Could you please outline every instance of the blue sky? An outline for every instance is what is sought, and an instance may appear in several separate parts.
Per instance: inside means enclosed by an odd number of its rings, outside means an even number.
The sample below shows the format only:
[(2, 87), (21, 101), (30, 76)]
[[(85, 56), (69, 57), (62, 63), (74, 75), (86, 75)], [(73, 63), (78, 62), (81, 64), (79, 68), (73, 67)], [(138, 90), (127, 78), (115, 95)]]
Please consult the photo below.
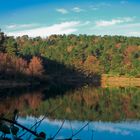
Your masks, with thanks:
[(54, 34), (85, 34), (106, 35), (117, 35), (136, 36), (140, 36), (140, 15), (139, 17), (140, 9), (140, 0), (70, 0), (12, 0), (1, 0), (0, 9), (0, 27), (6, 34), (16, 36), (21, 36), (26, 34), (32, 37), (39, 36), (45, 37)]

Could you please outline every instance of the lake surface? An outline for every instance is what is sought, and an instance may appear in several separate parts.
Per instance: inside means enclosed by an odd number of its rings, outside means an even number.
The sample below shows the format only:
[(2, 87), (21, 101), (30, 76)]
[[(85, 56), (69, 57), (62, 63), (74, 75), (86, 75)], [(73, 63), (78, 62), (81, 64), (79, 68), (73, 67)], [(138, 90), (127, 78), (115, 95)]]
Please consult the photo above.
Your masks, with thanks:
[[(115, 122), (117, 123), (109, 122), (95, 122), (91, 121), (88, 126), (84, 128), (81, 132), (74, 137), (75, 139), (78, 138), (84, 140), (84, 139), (91, 140), (125, 140), (123, 139), (132, 140), (139, 140), (140, 138), (140, 121), (133, 121)], [(87, 121), (65, 121), (65, 122), (61, 130), (55, 138), (57, 139), (64, 138), (69, 138), (86, 124), (87, 124)], [(62, 124), (62, 121), (54, 120), (53, 121), (46, 118), (43, 122), (38, 129), (39, 132), (43, 131), (47, 133), (48, 139), (50, 136), (54, 136)], [(29, 127), (30, 128), (34, 123), (32, 122), (36, 122), (36, 118), (27, 116), (29, 117), (23, 118), (19, 118), (19, 122), (24, 125)], [(27, 134), (25, 139), (29, 137), (29, 134)], [(41, 116), (40, 118), (37, 119), (41, 119)]]
[[(135, 87), (136, 88), (98, 88), (85, 86), (85, 87), (78, 89), (66, 91), (62, 96), (60, 88), (59, 90), (58, 88), (55, 95), (53, 91), (57, 89), (41, 88), (42, 89), (6, 89), (0, 90), (1, 97), (0, 98), (0, 113), (3, 113), (6, 118), (11, 118), (14, 110), (17, 109), (19, 110), (19, 116), (18, 122), (29, 128), (37, 121), (39, 120), (47, 113), (45, 120), (42, 121), (41, 125), (37, 128), (37, 132), (44, 131), (47, 135), (48, 138), (54, 136), (64, 121), (62, 128), (58, 134), (55, 138), (69, 138), (85, 125), (89, 123), (81, 132), (77, 134), (74, 138), (94, 140), (125, 140), (123, 139), (132, 140), (139, 140), (140, 138), (140, 89)], [(33, 136), (30, 137), (30, 134), (25, 134), (24, 139), (30, 138), (33, 139)], [(22, 133), (21, 130), (19, 135)]]

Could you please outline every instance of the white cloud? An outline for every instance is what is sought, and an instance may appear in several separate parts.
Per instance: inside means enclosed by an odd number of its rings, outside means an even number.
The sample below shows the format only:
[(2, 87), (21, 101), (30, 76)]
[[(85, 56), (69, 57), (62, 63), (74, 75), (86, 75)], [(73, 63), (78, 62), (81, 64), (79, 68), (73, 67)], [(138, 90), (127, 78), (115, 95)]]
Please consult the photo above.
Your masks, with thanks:
[(122, 23), (130, 22), (133, 21), (133, 18), (127, 17), (125, 18), (121, 18), (109, 20), (103, 20), (97, 21), (95, 22), (96, 26), (100, 27), (104, 27), (111, 26)]
[(131, 31), (133, 32), (128, 32), (128, 35), (131, 36), (140, 36), (140, 31)]
[(90, 28), (88, 33), (90, 34), (101, 35), (116, 35), (131, 36), (140, 36), (140, 22), (135, 23), (133, 22), (131, 23), (127, 22), (122, 24), (117, 24), (113, 26), (105, 26), (107, 27), (103, 26), (94, 26)]
[(32, 28), (40, 25), (36, 24), (12, 24), (10, 25), (6, 25), (5, 28), (8, 29), (17, 29), (28, 28)]
[(78, 7), (75, 7), (71, 10), (74, 12), (78, 13), (84, 11), (84, 10)]
[(20, 31), (8, 32), (7, 35), (16, 36), (16, 37), (19, 36), (27, 35), (31, 37), (34, 37), (39, 36), (44, 37), (54, 34), (69, 34), (73, 33), (77, 31), (77, 27), (80, 26), (80, 22), (78, 21), (70, 21), (66, 22), (63, 22), (59, 24), (55, 24), (51, 26), (44, 27), (40, 27), (32, 29), (22, 30)]
[(114, 19), (110, 21), (104, 20), (96, 21), (96, 26), (100, 27), (104, 27), (114, 25), (122, 22), (123, 21), (116, 19)]
[(59, 8), (61, 9), (56, 9), (56, 11), (62, 14), (67, 14), (68, 12), (69, 11), (63, 8)]

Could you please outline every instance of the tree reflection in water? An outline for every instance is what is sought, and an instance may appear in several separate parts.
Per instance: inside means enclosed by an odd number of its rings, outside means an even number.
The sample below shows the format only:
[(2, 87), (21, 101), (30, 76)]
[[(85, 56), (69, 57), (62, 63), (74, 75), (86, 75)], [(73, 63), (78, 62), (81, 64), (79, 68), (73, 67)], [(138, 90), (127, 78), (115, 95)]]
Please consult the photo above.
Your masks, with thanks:
[(85, 87), (75, 90), (68, 91), (65, 95), (56, 97), (50, 97), (49, 99), (48, 95), (51, 94), (51, 91), (42, 89), (38, 91), (27, 92), (23, 94), (14, 96), (9, 96), (3, 99), (1, 99), (0, 106), (0, 112), (10, 117), (10, 113), (12, 113), (14, 109), (18, 109), (20, 112), (20, 116), (25, 116), (30, 115), (35, 116), (37, 117), (42, 116), (47, 112), (61, 104), (61, 107), (60, 107), (48, 116), (49, 118), (54, 119), (58, 119), (81, 120), (89, 120), (116, 121), (120, 121), (128, 119), (140, 119), (140, 89), (138, 88), (107, 88), (103, 89), (103, 88), (88, 87)]

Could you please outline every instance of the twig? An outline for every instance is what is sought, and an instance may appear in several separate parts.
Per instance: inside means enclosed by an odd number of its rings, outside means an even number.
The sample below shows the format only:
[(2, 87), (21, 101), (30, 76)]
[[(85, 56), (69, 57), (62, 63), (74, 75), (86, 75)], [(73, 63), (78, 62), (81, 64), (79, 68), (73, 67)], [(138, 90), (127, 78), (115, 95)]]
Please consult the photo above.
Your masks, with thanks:
[[(29, 128), (32, 129), (33, 127), (35, 127), (35, 131), (39, 126), (43, 120), (46, 118), (47, 115), (51, 114), (62, 105), (61, 104), (52, 110), (50, 113), (46, 113), (44, 116), (41, 120), (37, 121), (36, 123)], [(19, 136), (20, 139), (22, 136), (24, 136), (27, 132), (23, 133), (22, 135)], [(37, 125), (37, 126), (36, 125)], [(36, 127), (35, 126), (36, 126)]]
[(20, 124), (14, 121), (4, 118), (0, 118), (0, 120), (8, 122), (12, 124), (14, 124), (20, 127), (34, 135), (34, 136), (39, 137), (39, 135), (35, 132)]
[(89, 122), (87, 123), (80, 129), (74, 134), (69, 138), (71, 139), (82, 131), (85, 127), (89, 125)]
[(65, 119), (62, 123), (62, 124), (56, 133), (52, 138), (52, 140), (56, 137), (62, 128), (65, 122)]
[(71, 123), (71, 121), (69, 121), (71, 129), (72, 134), (73, 136), (73, 129)]
[(47, 115), (51, 114), (58, 109), (61, 105), (61, 104), (58, 106), (50, 112), (45, 114), (43, 118), (34, 124), (31, 128), (32, 128), (38, 124), (37, 128), (38, 126), (39, 128), (39, 126), (43, 120), (47, 117)]

